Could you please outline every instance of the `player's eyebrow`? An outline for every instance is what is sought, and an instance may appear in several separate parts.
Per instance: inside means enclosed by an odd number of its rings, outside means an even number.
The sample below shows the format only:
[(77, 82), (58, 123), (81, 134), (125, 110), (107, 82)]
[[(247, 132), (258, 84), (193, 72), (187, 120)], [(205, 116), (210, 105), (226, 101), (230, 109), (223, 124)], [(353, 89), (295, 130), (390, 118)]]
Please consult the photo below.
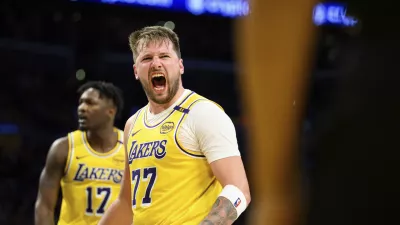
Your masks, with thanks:
[(152, 57), (152, 54), (150, 53), (146, 53), (137, 58), (141, 59), (149, 57)]

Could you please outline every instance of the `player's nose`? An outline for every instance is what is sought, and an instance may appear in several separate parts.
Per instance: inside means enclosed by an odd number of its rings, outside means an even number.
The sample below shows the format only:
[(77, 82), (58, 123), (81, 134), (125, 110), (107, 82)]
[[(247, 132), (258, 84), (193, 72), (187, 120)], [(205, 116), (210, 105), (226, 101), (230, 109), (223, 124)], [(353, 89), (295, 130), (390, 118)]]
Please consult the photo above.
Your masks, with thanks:
[(162, 67), (161, 61), (158, 57), (154, 57), (152, 62), (151, 67), (154, 69), (158, 69)]
[(78, 108), (78, 114), (84, 114), (87, 110), (87, 105), (84, 103), (83, 103), (79, 105)]

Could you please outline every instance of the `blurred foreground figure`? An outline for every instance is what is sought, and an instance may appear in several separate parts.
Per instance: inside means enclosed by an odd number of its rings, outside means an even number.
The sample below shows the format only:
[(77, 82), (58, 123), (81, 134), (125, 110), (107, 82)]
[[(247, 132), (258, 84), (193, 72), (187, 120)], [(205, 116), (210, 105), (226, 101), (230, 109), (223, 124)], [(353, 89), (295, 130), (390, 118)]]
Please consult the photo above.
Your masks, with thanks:
[(136, 79), (140, 81), (149, 101), (147, 105), (134, 114), (127, 122), (125, 128), (125, 141), (127, 153), (125, 175), (119, 198), (102, 219), (101, 224), (130, 225), (132, 222), (137, 225), (148, 224), (188, 225), (209, 224), (232, 224), (246, 208), (250, 201), (250, 193), (246, 175), (238, 147), (234, 126), (232, 122), (219, 105), (205, 98), (190, 90), (183, 88), (181, 76), (184, 72), (183, 60), (181, 58), (178, 35), (170, 29), (158, 26), (142, 28), (132, 33), (129, 39), (134, 61), (134, 71)]
[(97, 224), (106, 210), (117, 197), (120, 190), (120, 184), (122, 180), (125, 162), (125, 154), (123, 146), (123, 131), (114, 127), (114, 117), (122, 111), (123, 101), (120, 90), (112, 84), (103, 82), (90, 82), (83, 85), (78, 91), (81, 95), (79, 101), (78, 113), (79, 119), (79, 129), (70, 133), (65, 137), (56, 140), (52, 145), (48, 154), (45, 166), (40, 177), (39, 188), (35, 210), (35, 225), (41, 225), (54, 224), (54, 211), (58, 196), (59, 189), (61, 184), (63, 198), (58, 225), (75, 224)]
[(341, 56), (343, 61), (340, 66), (338, 87), (335, 104), (329, 114), (324, 116), (320, 122), (329, 121), (329, 125), (315, 129), (317, 135), (315, 144), (316, 158), (315, 172), (311, 186), (311, 207), (307, 225), (355, 225), (378, 224), (398, 224), (398, 208), (398, 195), (400, 188), (398, 180), (400, 168), (400, 144), (399, 140), (400, 114), (400, 69), (399, 64), (400, 41), (397, 21), (400, 21), (400, 15), (395, 11), (395, 7), (385, 1), (375, 2), (373, 6), (367, 1), (360, 1), (360, 5), (349, 5), (359, 12), (360, 18), (363, 23), (362, 32), (347, 43), (343, 43)]

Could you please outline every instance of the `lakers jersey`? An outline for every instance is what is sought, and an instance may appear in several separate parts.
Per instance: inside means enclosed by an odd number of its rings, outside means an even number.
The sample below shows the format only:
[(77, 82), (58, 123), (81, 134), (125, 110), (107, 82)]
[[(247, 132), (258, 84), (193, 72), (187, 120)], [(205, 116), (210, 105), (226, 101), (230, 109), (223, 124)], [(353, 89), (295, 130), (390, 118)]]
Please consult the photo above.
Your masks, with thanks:
[(190, 114), (191, 107), (200, 101), (209, 101), (196, 93), (192, 92), (183, 97), (182, 101), (177, 104), (172, 112), (157, 124), (147, 124), (146, 117), (147, 106), (143, 108), (134, 115), (131, 128), (127, 142), (128, 158), (132, 183), (131, 187), (132, 193), (132, 205), (134, 214), (133, 218), (134, 224), (141, 225), (196, 225), (207, 216), (222, 189), (221, 185), (214, 176), (204, 155), (198, 151), (192, 151), (183, 147), (177, 137), (181, 124)]
[(69, 224), (78, 225), (97, 224), (106, 210), (114, 200), (116, 200), (120, 190), (120, 184), (122, 180), (125, 162), (125, 153), (123, 145), (123, 131), (115, 129), (115, 132), (118, 132), (118, 141), (113, 149), (106, 153), (99, 153), (92, 149), (88, 142), (85, 132), (79, 130), (68, 134), (69, 146), (69, 150), (68, 157), (65, 169), (65, 174), (61, 182), (62, 193), (63, 197), (59, 221), (58, 224), (63, 225)]

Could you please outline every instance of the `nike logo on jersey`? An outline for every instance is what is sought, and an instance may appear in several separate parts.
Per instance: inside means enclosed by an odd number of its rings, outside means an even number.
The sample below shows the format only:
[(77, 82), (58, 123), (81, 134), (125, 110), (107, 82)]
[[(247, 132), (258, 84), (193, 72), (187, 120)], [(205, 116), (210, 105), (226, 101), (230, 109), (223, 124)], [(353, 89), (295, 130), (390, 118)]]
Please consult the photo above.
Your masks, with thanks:
[(137, 130), (137, 131), (132, 133), (131, 137), (135, 136), (137, 133), (141, 131), (141, 129)]
[(78, 160), (89, 156), (90, 155), (85, 155), (81, 156), (76, 156), (77, 161)]

